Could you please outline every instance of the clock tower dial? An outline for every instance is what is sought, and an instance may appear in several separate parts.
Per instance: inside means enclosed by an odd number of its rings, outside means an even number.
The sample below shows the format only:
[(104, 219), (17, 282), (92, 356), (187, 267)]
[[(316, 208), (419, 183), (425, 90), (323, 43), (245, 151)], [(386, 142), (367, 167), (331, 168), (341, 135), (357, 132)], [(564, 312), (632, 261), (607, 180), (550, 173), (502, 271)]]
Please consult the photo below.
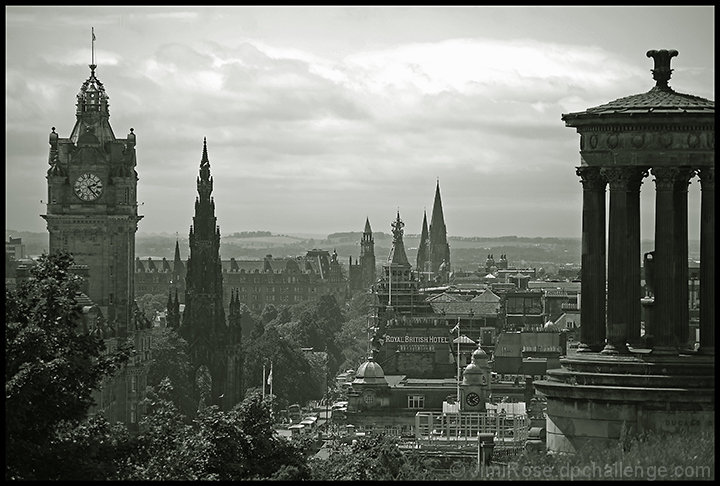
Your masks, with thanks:
[(99, 198), (103, 190), (103, 185), (101, 179), (96, 175), (92, 173), (84, 173), (75, 180), (74, 187), (75, 194), (78, 198), (84, 201), (93, 201)]
[(466, 397), (466, 403), (470, 406), (474, 407), (478, 405), (480, 402), (480, 397), (477, 393), (471, 392)]

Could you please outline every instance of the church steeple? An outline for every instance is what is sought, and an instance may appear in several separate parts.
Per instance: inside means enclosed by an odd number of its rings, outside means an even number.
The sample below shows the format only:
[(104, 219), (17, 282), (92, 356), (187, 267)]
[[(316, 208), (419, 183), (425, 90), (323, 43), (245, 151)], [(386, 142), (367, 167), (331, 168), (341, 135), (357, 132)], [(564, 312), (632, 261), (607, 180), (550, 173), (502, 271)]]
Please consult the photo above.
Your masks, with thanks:
[(426, 271), (426, 264), (428, 260), (429, 244), (429, 235), (427, 222), (426, 211), (424, 211), (423, 215), (423, 219), (420, 240), (418, 247), (417, 257), (416, 262), (416, 268), (418, 272), (422, 272)]
[(185, 279), (186, 273), (185, 266), (180, 256), (179, 243), (177, 239), (176, 240), (175, 250), (172, 271), (172, 285), (176, 291), (179, 290), (183, 294), (185, 290)]
[(430, 271), (435, 274), (439, 272), (441, 264), (445, 263), (445, 270), (449, 270), (450, 262), (450, 253), (449, 246), (447, 242), (447, 232), (443, 212), (439, 186), (439, 180), (436, 186), (435, 196), (429, 230), (429, 251)]

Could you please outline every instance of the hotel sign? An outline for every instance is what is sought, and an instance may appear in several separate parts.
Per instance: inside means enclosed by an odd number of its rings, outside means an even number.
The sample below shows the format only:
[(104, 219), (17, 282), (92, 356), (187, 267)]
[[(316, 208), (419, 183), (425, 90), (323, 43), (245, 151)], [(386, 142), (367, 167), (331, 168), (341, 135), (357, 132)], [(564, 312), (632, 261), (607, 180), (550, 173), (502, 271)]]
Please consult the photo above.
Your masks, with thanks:
[(449, 339), (448, 336), (411, 336), (407, 335), (403, 336), (391, 336), (386, 334), (384, 337), (386, 343), (428, 343), (432, 344), (449, 343)]
[(447, 336), (421, 335), (403, 335), (397, 336), (385, 334), (384, 339), (386, 344), (389, 344), (399, 352), (416, 353), (432, 353), (436, 351), (437, 345), (449, 344), (451, 339)]

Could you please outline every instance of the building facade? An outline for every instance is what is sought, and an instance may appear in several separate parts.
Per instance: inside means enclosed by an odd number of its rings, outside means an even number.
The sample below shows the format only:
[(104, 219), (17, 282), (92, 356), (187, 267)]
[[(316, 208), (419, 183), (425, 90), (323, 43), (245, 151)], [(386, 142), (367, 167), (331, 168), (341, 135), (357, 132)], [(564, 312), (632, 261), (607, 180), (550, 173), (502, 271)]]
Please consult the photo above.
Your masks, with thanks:
[[(268, 254), (263, 260), (220, 259), (223, 278), (223, 301), (228, 312), (233, 289), (237, 289), (239, 302), (246, 305), (254, 312), (260, 314), (267, 304), (278, 306), (286, 306), (313, 299), (321, 295), (331, 294), (340, 302), (344, 302), (348, 292), (348, 281), (335, 252), (331, 253), (326, 250), (312, 249), (302, 256), (277, 258)], [(164, 258), (158, 262), (150, 257), (142, 260), (138, 257), (135, 262), (136, 293), (138, 297), (147, 294), (166, 295), (177, 290), (181, 304), (185, 304), (184, 295), (186, 274), (185, 263), (179, 259), (179, 251), (177, 246), (174, 261)]]

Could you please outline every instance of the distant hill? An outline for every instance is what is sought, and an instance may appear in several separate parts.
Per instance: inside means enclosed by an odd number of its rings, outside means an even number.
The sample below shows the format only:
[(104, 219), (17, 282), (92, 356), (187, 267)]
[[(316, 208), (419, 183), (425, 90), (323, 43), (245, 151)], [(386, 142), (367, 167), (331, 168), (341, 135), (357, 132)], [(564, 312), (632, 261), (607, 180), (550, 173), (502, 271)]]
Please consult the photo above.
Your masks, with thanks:
[[(511, 266), (543, 268), (566, 264), (581, 265), (581, 238), (526, 237), (511, 236), (491, 237), (460, 237), (450, 236), (451, 262), (454, 269), (472, 271), (483, 265), (489, 253), (497, 260), (505, 253)], [(298, 235), (274, 234), (268, 231), (249, 231), (221, 236), (221, 258), (260, 259), (269, 254), (278, 257), (303, 255), (310, 249), (336, 250), (342, 264), (347, 265), (351, 256), (354, 260), (359, 257), (362, 232), (341, 232), (329, 234), (324, 238), (305, 237)], [(140, 232), (136, 237), (136, 255), (142, 258), (151, 257), (173, 259), (176, 237), (179, 242), (180, 254), (183, 261), (188, 258), (189, 248), (188, 239), (165, 233), (157, 234)], [(6, 242), (9, 236), (23, 238), (26, 254), (34, 256), (48, 251), (48, 234), (6, 229)], [(383, 232), (374, 232), (376, 261), (379, 265), (387, 259), (392, 243), (391, 235)], [(410, 234), (403, 237), (409, 261), (414, 265), (420, 236)], [(689, 258), (699, 259), (699, 241), (689, 241)], [(652, 241), (643, 241), (641, 247), (643, 252), (650, 251), (653, 246)]]

